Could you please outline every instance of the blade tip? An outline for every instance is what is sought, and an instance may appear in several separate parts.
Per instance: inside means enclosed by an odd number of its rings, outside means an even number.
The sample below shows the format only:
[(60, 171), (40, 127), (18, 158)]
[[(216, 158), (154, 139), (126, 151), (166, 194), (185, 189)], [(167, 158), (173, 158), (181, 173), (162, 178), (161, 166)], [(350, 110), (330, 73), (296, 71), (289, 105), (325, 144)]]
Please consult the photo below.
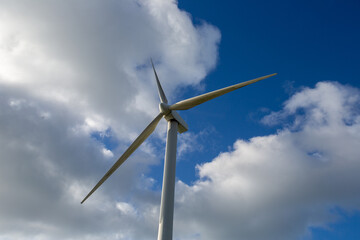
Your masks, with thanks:
[(274, 74), (270, 74), (266, 76), (263, 76), (266, 78), (264, 79), (272, 77), (278, 74), (279, 73), (272, 73)]
[(82, 204), (87, 200), (90, 195), (89, 193), (81, 202), (81, 204)]

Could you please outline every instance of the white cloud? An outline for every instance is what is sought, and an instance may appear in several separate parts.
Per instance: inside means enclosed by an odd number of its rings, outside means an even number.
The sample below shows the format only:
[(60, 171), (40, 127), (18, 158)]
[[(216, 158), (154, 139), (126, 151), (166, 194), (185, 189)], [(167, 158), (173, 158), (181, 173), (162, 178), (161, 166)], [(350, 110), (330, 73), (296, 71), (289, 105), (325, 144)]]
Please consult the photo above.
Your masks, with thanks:
[[(19, 92), (7, 88), (0, 90), (0, 160), (3, 167), (0, 170), (0, 234), (0, 239), (114, 239), (122, 234), (127, 238), (131, 236), (137, 239), (149, 239), (156, 234), (156, 226), (158, 210), (159, 193), (150, 191), (152, 179), (140, 176), (147, 171), (147, 166), (154, 163), (153, 157), (147, 153), (139, 151), (125, 164), (111, 178), (85, 205), (80, 205), (81, 200), (95, 183), (110, 166), (114, 162), (106, 159), (103, 146), (93, 139), (84, 131), (74, 131), (73, 127), (82, 122), (82, 118), (60, 104), (46, 103), (32, 99)], [(116, 209), (119, 202), (131, 200), (133, 211), (129, 208), (121, 214)], [(141, 231), (130, 227), (142, 225)], [(48, 112), (49, 118), (42, 117), (44, 112)], [(122, 148), (113, 150), (118, 155)], [(13, 99), (23, 99), (17, 102)]]
[[(206, 23), (194, 27), (190, 15), (178, 9), (176, 1), (165, 0), (83, 1), (58, 1), (2, 0), (0, 4), (0, 161), (0, 239), (154, 239), (156, 235), (160, 199), (159, 192), (152, 190), (154, 180), (146, 176), (148, 166), (156, 161), (152, 144), (147, 144), (119, 169), (115, 175), (82, 207), (79, 203), (89, 189), (112, 163), (105, 157), (118, 156), (158, 110), (156, 88), (148, 59), (153, 56), (160, 77), (170, 100), (174, 100), (171, 94), (177, 86), (197, 85), (215, 65), (220, 34), (216, 28)], [(192, 187), (178, 181), (175, 232), (177, 239), (238, 239), (240, 235), (248, 239), (290, 239), (305, 233), (308, 226), (323, 225), (335, 219), (330, 210), (336, 205), (348, 210), (359, 208), (358, 184), (360, 123), (358, 90), (333, 83), (320, 83), (313, 89), (307, 88), (293, 96), (285, 105), (282, 111), (274, 113), (264, 119), (266, 123), (286, 122), (281, 118), (292, 119), (293, 123), (282, 128), (277, 134), (253, 138), (248, 141), (238, 140), (230, 152), (221, 154), (211, 162), (198, 167), (200, 178)], [(107, 132), (109, 128), (119, 140), (119, 147), (111, 150), (90, 136), (93, 131)], [(188, 145), (183, 145), (184, 151), (193, 151)]]
[[(216, 28), (206, 23), (194, 27), (190, 15), (178, 8), (176, 1), (165, 0), (139, 1), (135, 0), (113, 1), (90, 0), (60, 1), (1, 0), (0, 5), (0, 160), (2, 167), (0, 171), (0, 239), (152, 239), (156, 237), (158, 213), (159, 192), (150, 191), (153, 180), (145, 176), (148, 166), (158, 161), (152, 145), (147, 143), (140, 149), (112, 177), (83, 207), (80, 202), (89, 189), (110, 166), (114, 159), (107, 159), (119, 155), (155, 115), (158, 110), (158, 100), (154, 78), (150, 64), (150, 56), (154, 59), (161, 80), (169, 98), (173, 100), (172, 93), (177, 86), (192, 85), (196, 86), (215, 65), (220, 34)], [(92, 133), (105, 134), (109, 129), (120, 146), (109, 150), (106, 145), (92, 138)], [(117, 210), (122, 202), (131, 202), (127, 209)]]
[(136, 211), (134, 207), (130, 204), (125, 202), (119, 202), (116, 204), (116, 208), (122, 213), (129, 215), (136, 215)]
[(319, 82), (314, 89), (306, 88), (294, 95), (286, 102), (282, 111), (273, 113), (271, 119), (285, 117), (293, 121), (273, 135), (252, 138), (248, 141), (240, 140), (236, 141), (232, 151), (221, 154), (211, 162), (198, 166), (200, 180), (191, 186), (178, 182), (177, 187), (176, 232), (180, 239), (187, 239), (186, 236), (196, 236), (192, 239), (293, 239), (306, 235), (310, 227), (323, 227), (337, 218), (336, 207), (351, 211), (360, 209), (360, 197), (358, 193), (360, 186), (360, 177), (358, 173), (360, 166), (360, 113), (359, 109), (360, 99), (360, 90), (330, 82)]
[(144, 126), (156, 114), (158, 102), (153, 74), (149, 62), (151, 55), (156, 62), (159, 74), (165, 88), (171, 99), (173, 89), (179, 85), (198, 84), (215, 65), (217, 56), (217, 47), (220, 37), (219, 31), (214, 27), (205, 23), (198, 26), (193, 25), (190, 17), (186, 12), (179, 10), (175, 1), (166, 0), (140, 1), (131, 0), (121, 1), (102, 1), (96, 0), (84, 1), (22, 1), (2, 1), (0, 12), (0, 66), (0, 83), (23, 90), (35, 97), (45, 101), (60, 102), (66, 105), (87, 119), (96, 120), (96, 124), (110, 126), (125, 141), (131, 137), (130, 133)]
[(112, 158), (114, 155), (111, 150), (104, 148), (103, 147), (102, 151), (105, 157), (110, 158)]

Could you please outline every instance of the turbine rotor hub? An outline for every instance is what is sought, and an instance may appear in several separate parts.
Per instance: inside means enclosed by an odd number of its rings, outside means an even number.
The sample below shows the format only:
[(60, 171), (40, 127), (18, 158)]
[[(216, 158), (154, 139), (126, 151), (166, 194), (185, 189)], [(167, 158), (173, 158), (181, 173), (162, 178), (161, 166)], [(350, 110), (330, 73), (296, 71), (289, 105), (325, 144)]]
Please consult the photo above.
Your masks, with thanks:
[(171, 111), (169, 108), (170, 106), (168, 104), (164, 103), (160, 103), (159, 106), (159, 108), (160, 112), (164, 114), (165, 115), (169, 114)]

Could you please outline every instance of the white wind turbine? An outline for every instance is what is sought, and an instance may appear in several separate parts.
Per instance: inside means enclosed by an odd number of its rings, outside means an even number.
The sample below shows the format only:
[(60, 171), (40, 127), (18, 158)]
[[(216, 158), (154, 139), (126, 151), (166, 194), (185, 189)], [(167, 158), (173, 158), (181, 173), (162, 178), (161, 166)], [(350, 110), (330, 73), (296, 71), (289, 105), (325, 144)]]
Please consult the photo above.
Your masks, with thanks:
[(237, 84), (214, 91), (191, 98), (181, 101), (171, 105), (168, 105), (168, 101), (163, 90), (154, 66), (152, 60), (151, 62), (157, 84), (159, 97), (161, 102), (159, 105), (160, 113), (155, 118), (143, 131), (101, 179), (82, 201), (81, 204), (98, 188), (111, 176), (114, 172), (149, 136), (155, 129), (162, 117), (163, 117), (168, 121), (168, 125), (166, 147), (164, 165), (163, 183), (162, 188), (160, 211), (158, 234), (158, 240), (172, 240), (174, 200), (175, 178), (177, 139), (177, 132), (182, 133), (188, 130), (188, 127), (186, 123), (175, 110), (187, 110), (212, 99), (253, 83), (273, 76), (278, 73), (275, 73)]

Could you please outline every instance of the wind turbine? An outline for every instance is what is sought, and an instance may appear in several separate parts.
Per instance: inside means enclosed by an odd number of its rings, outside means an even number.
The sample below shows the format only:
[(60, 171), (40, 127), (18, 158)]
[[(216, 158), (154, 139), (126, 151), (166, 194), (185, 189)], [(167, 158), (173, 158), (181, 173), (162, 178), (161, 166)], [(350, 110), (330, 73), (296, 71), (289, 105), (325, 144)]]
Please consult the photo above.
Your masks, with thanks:
[(160, 209), (158, 236), (158, 240), (172, 240), (174, 200), (175, 179), (176, 159), (177, 137), (177, 132), (182, 133), (188, 130), (188, 127), (186, 123), (175, 110), (187, 110), (205, 102), (245, 86), (276, 75), (277, 73), (268, 75), (230, 86), (181, 101), (171, 105), (170, 106), (161, 85), (152, 60), (151, 62), (157, 84), (160, 101), (159, 108), (160, 112), (154, 119), (134, 141), (118, 160), (114, 164), (82, 201), (81, 204), (109, 178), (116, 170), (149, 136), (155, 129), (162, 117), (164, 117), (168, 122), (167, 138), (164, 165), (164, 170)]

